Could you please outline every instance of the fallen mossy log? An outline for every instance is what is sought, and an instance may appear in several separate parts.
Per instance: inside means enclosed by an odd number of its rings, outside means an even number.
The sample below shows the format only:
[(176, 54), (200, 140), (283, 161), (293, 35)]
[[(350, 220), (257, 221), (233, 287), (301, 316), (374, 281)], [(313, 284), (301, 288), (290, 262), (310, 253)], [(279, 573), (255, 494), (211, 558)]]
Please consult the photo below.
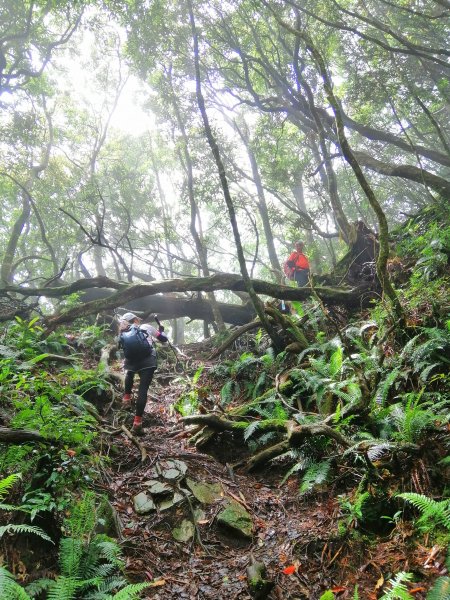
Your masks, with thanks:
[(183, 423), (187, 425), (193, 424), (205, 426), (210, 428), (217, 432), (228, 431), (242, 431), (249, 424), (245, 421), (232, 421), (221, 416), (213, 414), (206, 414), (204, 415), (195, 415), (187, 416), (182, 418)]
[(266, 306), (265, 310), (282, 329), (285, 336), (292, 341), (290, 345), (294, 344), (299, 348), (299, 352), (305, 349), (310, 345), (299, 323), (294, 321), (287, 315), (283, 314), (276, 308), (272, 306)]
[(21, 444), (29, 442), (37, 442), (49, 444), (55, 442), (55, 440), (43, 437), (39, 432), (34, 430), (16, 429), (12, 429), (4, 427), (0, 427), (0, 443), (11, 444)]
[(71, 363), (77, 361), (77, 357), (73, 356), (68, 356), (52, 354), (47, 354), (40, 357), (38, 361), (34, 361), (36, 362), (51, 361), (67, 363)]
[[(105, 298), (74, 307), (62, 313), (48, 316), (46, 322), (49, 329), (63, 323), (70, 322), (77, 318), (100, 312), (121, 306), (135, 299), (158, 294), (190, 291), (194, 292), (226, 290), (241, 292), (247, 290), (241, 274), (218, 273), (207, 277), (192, 277), (168, 279), (146, 283), (131, 284), (106, 277), (100, 277), (79, 280), (71, 284), (58, 287), (51, 287), (33, 288), (18, 286), (7, 286), (2, 289), (3, 294), (16, 294), (28, 297), (39, 296), (53, 298), (62, 298), (71, 294), (92, 288), (107, 288), (117, 290), (113, 294)], [(256, 293), (284, 300), (306, 300), (311, 294), (311, 289), (307, 287), (297, 288), (277, 284), (257, 279), (251, 281)], [(368, 290), (366, 286), (351, 288), (315, 287), (323, 301), (333, 304), (342, 304), (353, 307), (359, 307), (361, 294)]]

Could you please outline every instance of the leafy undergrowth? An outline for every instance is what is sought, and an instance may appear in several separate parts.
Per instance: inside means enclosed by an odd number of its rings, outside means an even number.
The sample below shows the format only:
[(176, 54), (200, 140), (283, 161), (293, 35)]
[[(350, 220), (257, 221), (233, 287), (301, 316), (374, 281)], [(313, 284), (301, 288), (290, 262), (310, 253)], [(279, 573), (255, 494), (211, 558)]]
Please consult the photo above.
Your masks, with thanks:
[[(449, 598), (450, 480), (449, 366), (450, 334), (446, 234), (429, 227), (423, 235), (403, 238), (414, 266), (400, 292), (406, 319), (400, 328), (382, 302), (356, 316), (325, 307), (320, 300), (293, 304), (289, 320), (277, 315), (281, 335), (298, 341), (296, 353), (275, 354), (262, 330), (241, 336), (214, 361), (207, 358), (224, 340), (218, 339), (182, 348), (185, 358), (161, 350), (159, 369), (144, 419), (145, 434), (138, 444), (127, 435), (133, 414), (122, 409), (116, 380), (98, 357), (109, 336), (104, 328), (80, 324), (81, 329), (45, 334), (38, 321), (10, 323), (0, 341), (1, 428), (34, 431), (34, 437), (3, 445), (1, 457), (0, 503), (0, 598), (6, 598), (183, 598), (358, 599), (416, 598), (432, 600)], [(239, 505), (251, 534), (242, 536), (220, 525), (223, 509)], [(248, 569), (263, 564), (263, 580), (252, 589)], [(201, 500), (192, 489), (206, 482), (216, 495)], [(153, 503), (147, 490), (162, 486), (165, 500)], [(150, 509), (138, 511), (137, 497), (143, 496)], [(411, 223), (415, 235), (422, 225)]]

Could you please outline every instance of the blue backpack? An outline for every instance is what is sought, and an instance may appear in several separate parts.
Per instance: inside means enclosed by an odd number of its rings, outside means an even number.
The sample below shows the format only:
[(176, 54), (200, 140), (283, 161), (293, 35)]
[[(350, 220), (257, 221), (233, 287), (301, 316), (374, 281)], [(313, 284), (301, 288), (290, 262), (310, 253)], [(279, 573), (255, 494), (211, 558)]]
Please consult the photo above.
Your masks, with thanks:
[(148, 332), (134, 325), (132, 325), (129, 330), (122, 332), (119, 339), (119, 347), (122, 348), (125, 358), (131, 360), (139, 360), (149, 356), (152, 354), (152, 347), (148, 340), (149, 335)]

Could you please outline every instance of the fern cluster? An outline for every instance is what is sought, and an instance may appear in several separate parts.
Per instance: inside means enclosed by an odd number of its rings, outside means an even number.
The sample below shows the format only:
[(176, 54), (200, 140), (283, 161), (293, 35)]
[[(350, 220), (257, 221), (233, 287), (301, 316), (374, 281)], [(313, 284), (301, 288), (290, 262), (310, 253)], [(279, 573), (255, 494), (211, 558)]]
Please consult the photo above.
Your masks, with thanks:
[[(24, 524), (16, 524), (10, 523), (6, 525), (0, 526), (0, 538), (6, 534), (24, 534), (24, 533), (36, 535), (49, 542), (53, 543), (50, 537), (40, 528), (32, 525)], [(8, 504), (5, 504), (3, 501), (7, 494), (15, 483), (21, 478), (21, 474), (11, 474), (0, 481), (0, 511), (12, 511), (23, 510), (23, 508)]]
[(46, 578), (34, 581), (24, 589), (15, 581), (13, 576), (4, 568), (0, 568), (0, 596), (2, 600), (29, 600), (45, 596), (46, 600), (134, 600), (140, 597), (140, 592), (150, 584), (128, 584), (122, 573), (124, 566), (119, 545), (113, 540), (104, 535), (92, 535), (96, 521), (95, 498), (94, 493), (86, 493), (82, 499), (75, 505), (72, 513), (65, 523), (65, 529), (70, 536), (61, 539), (59, 550), (60, 573), (53, 579)]
[(442, 526), (450, 532), (450, 499), (446, 499), (441, 501), (437, 501), (424, 495), (416, 493), (402, 493), (397, 495), (411, 504), (423, 514), (421, 516), (416, 522), (420, 529), (428, 532), (438, 526)]

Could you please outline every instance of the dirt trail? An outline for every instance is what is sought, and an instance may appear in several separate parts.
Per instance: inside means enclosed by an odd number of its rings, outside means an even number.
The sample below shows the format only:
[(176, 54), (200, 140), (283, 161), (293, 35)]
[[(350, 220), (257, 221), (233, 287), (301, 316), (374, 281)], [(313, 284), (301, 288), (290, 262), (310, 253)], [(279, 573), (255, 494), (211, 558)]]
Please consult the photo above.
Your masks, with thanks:
[[(268, 599), (318, 599), (327, 590), (332, 590), (337, 599), (353, 598), (356, 583), (360, 599), (371, 600), (377, 598), (379, 589), (388, 576), (405, 569), (419, 558), (407, 556), (405, 538), (400, 545), (397, 537), (387, 538), (371, 550), (366, 543), (338, 534), (339, 505), (336, 498), (338, 491), (329, 489), (308, 499), (299, 495), (297, 478), (291, 477), (285, 484), (279, 485), (289, 466), (268, 469), (254, 475), (231, 471), (229, 464), (237, 461), (245, 451), (226, 434), (216, 436), (215, 441), (202, 453), (189, 445), (178, 416), (171, 408), (180, 391), (173, 373), (159, 369), (144, 416), (144, 435), (140, 440), (148, 455), (143, 463), (138, 449), (124, 434), (115, 438), (116, 448), (108, 473), (112, 502), (120, 521), (129, 577), (133, 582), (158, 579), (159, 585), (148, 590), (143, 597), (161, 600), (173, 599), (220, 600), (224, 598), (245, 600), (250, 599), (246, 569), (252, 560), (263, 562), (267, 569), (266, 579), (274, 583)], [(175, 485), (186, 490), (185, 478), (221, 486), (222, 494), (209, 504), (199, 504), (194, 497), (186, 498), (172, 507), (140, 515), (135, 512), (134, 497), (149, 490), (147, 482), (157, 480), (169, 460), (179, 460), (187, 466), (187, 472)], [(219, 526), (217, 518), (228, 498), (238, 503), (250, 513), (253, 527), (251, 539), (240, 538), (234, 533)], [(187, 542), (176, 541), (171, 531), (184, 520), (196, 521), (197, 533)], [(110, 415), (114, 425), (131, 427), (132, 414), (116, 410)], [(419, 599), (426, 597), (419, 592), (414, 596)]]

